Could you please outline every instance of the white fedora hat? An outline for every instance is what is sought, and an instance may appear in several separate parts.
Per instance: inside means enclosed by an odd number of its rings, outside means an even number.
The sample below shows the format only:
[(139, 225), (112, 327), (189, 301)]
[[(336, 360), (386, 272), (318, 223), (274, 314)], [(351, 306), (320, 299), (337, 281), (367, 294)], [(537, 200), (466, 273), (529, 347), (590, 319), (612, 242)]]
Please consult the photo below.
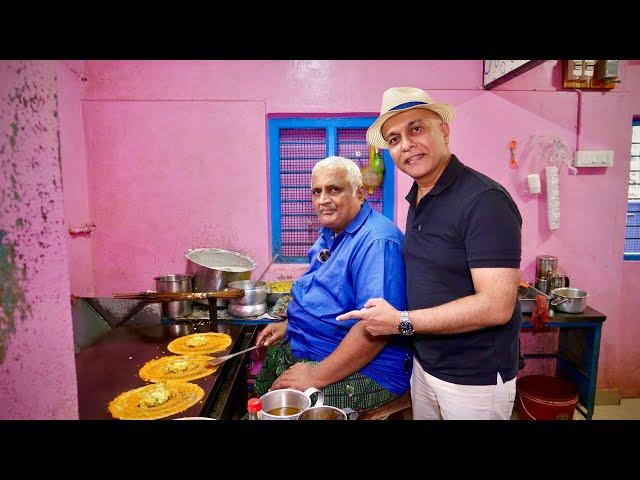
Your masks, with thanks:
[(384, 91), (380, 115), (368, 129), (366, 136), (368, 143), (374, 147), (384, 149), (389, 148), (389, 145), (382, 136), (381, 130), (383, 123), (392, 116), (407, 110), (415, 108), (430, 110), (438, 114), (442, 119), (444, 123), (450, 123), (454, 117), (454, 108), (448, 104), (434, 102), (432, 98), (422, 89), (411, 87), (394, 87)]

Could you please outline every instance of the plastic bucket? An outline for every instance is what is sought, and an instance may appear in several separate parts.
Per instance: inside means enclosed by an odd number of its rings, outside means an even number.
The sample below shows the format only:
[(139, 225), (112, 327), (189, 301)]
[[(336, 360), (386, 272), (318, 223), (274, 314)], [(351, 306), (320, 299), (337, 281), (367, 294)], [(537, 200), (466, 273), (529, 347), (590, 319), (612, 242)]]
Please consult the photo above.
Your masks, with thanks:
[(556, 377), (543, 375), (530, 375), (518, 379), (516, 383), (517, 388), (516, 411), (519, 419), (526, 420), (572, 420), (575, 408), (578, 401), (578, 390), (575, 384), (568, 380)]

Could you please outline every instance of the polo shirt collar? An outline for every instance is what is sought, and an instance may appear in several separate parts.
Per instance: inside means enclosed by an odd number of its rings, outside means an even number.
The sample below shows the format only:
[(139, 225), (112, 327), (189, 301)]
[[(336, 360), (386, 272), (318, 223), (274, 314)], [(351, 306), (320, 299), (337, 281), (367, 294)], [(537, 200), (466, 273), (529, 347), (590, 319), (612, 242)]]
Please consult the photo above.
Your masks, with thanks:
[[(372, 208), (366, 199), (364, 201), (360, 210), (356, 216), (347, 226), (344, 231), (345, 231), (351, 234), (357, 231), (362, 225), (372, 210)], [(327, 238), (333, 238), (333, 231), (327, 227), (322, 227), (321, 230), (322, 235)]]
[[(440, 193), (451, 184), (452, 184), (457, 177), (463, 170), (464, 166), (460, 160), (453, 154), (452, 154), (449, 162), (434, 186), (426, 195), (436, 196)], [(405, 198), (409, 203), (414, 203), (417, 195), (418, 187), (417, 183), (414, 181), (411, 189)]]

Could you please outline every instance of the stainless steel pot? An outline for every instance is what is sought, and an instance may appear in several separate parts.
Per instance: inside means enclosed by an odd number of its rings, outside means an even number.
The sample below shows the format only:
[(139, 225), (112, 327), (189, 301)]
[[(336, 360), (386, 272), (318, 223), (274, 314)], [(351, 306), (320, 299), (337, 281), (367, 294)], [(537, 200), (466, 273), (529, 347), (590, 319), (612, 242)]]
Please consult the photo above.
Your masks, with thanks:
[(327, 405), (321, 405), (319, 406), (314, 406), (303, 410), (298, 417), (298, 420), (357, 420), (359, 415), (358, 412), (348, 407), (340, 408)]
[(348, 418), (346, 413), (341, 409), (327, 405), (321, 405), (308, 408), (302, 411), (298, 417), (298, 420), (347, 420)]
[(560, 272), (556, 271), (548, 272), (547, 278), (548, 282), (548, 290), (551, 291), (555, 289), (566, 287), (570, 287), (570, 281), (569, 277)]
[(559, 311), (567, 313), (583, 313), (586, 309), (588, 292), (575, 288), (563, 287), (565, 288), (557, 288), (551, 291), (551, 299), (550, 304)]
[(265, 303), (267, 298), (267, 290), (266, 283), (262, 281), (241, 280), (243, 281), (239, 281), (229, 282), (228, 287), (241, 290), (244, 290), (244, 296), (239, 298), (234, 298), (229, 300), (229, 304), (242, 305), (255, 305)]
[(556, 271), (558, 267), (558, 257), (549, 255), (540, 255), (536, 257), (536, 278), (545, 278), (548, 276), (549, 272)]
[[(188, 251), (185, 256), (188, 260), (187, 271), (194, 276), (193, 288), (194, 292), (220, 291), (227, 287), (229, 282), (249, 279), (252, 271), (257, 267), (252, 259), (237, 252), (214, 248), (196, 248)], [(223, 306), (228, 303), (225, 299), (217, 299), (217, 305)], [(209, 302), (204, 299), (196, 301), (205, 305)]]
[(324, 401), (324, 393), (314, 387), (310, 387), (303, 392), (291, 388), (272, 390), (266, 393), (260, 397), (262, 406), (259, 416), (260, 420), (297, 420), (300, 413), (311, 406), (311, 395), (317, 393), (316, 402), (314, 406), (322, 406)]
[(267, 304), (263, 303), (254, 305), (240, 305), (229, 303), (228, 310), (230, 314), (236, 317), (256, 317), (264, 314), (267, 310)]
[[(168, 274), (155, 277), (157, 292), (162, 292), (183, 293), (192, 291), (192, 276), (180, 274)], [(191, 300), (181, 300), (162, 303), (162, 316), (168, 318), (172, 319), (184, 317), (191, 315), (193, 311)]]

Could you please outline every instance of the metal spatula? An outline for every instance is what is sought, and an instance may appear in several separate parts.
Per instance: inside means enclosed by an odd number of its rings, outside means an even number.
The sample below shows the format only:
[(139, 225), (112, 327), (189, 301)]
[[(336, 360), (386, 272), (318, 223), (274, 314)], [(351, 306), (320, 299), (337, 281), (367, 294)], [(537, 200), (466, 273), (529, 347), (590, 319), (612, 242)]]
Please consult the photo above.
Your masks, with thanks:
[(241, 354), (255, 349), (261, 346), (262, 345), (256, 345), (247, 349), (228, 355), (214, 358), (208, 362), (211, 365), (217, 365), (226, 361), (236, 356)]

